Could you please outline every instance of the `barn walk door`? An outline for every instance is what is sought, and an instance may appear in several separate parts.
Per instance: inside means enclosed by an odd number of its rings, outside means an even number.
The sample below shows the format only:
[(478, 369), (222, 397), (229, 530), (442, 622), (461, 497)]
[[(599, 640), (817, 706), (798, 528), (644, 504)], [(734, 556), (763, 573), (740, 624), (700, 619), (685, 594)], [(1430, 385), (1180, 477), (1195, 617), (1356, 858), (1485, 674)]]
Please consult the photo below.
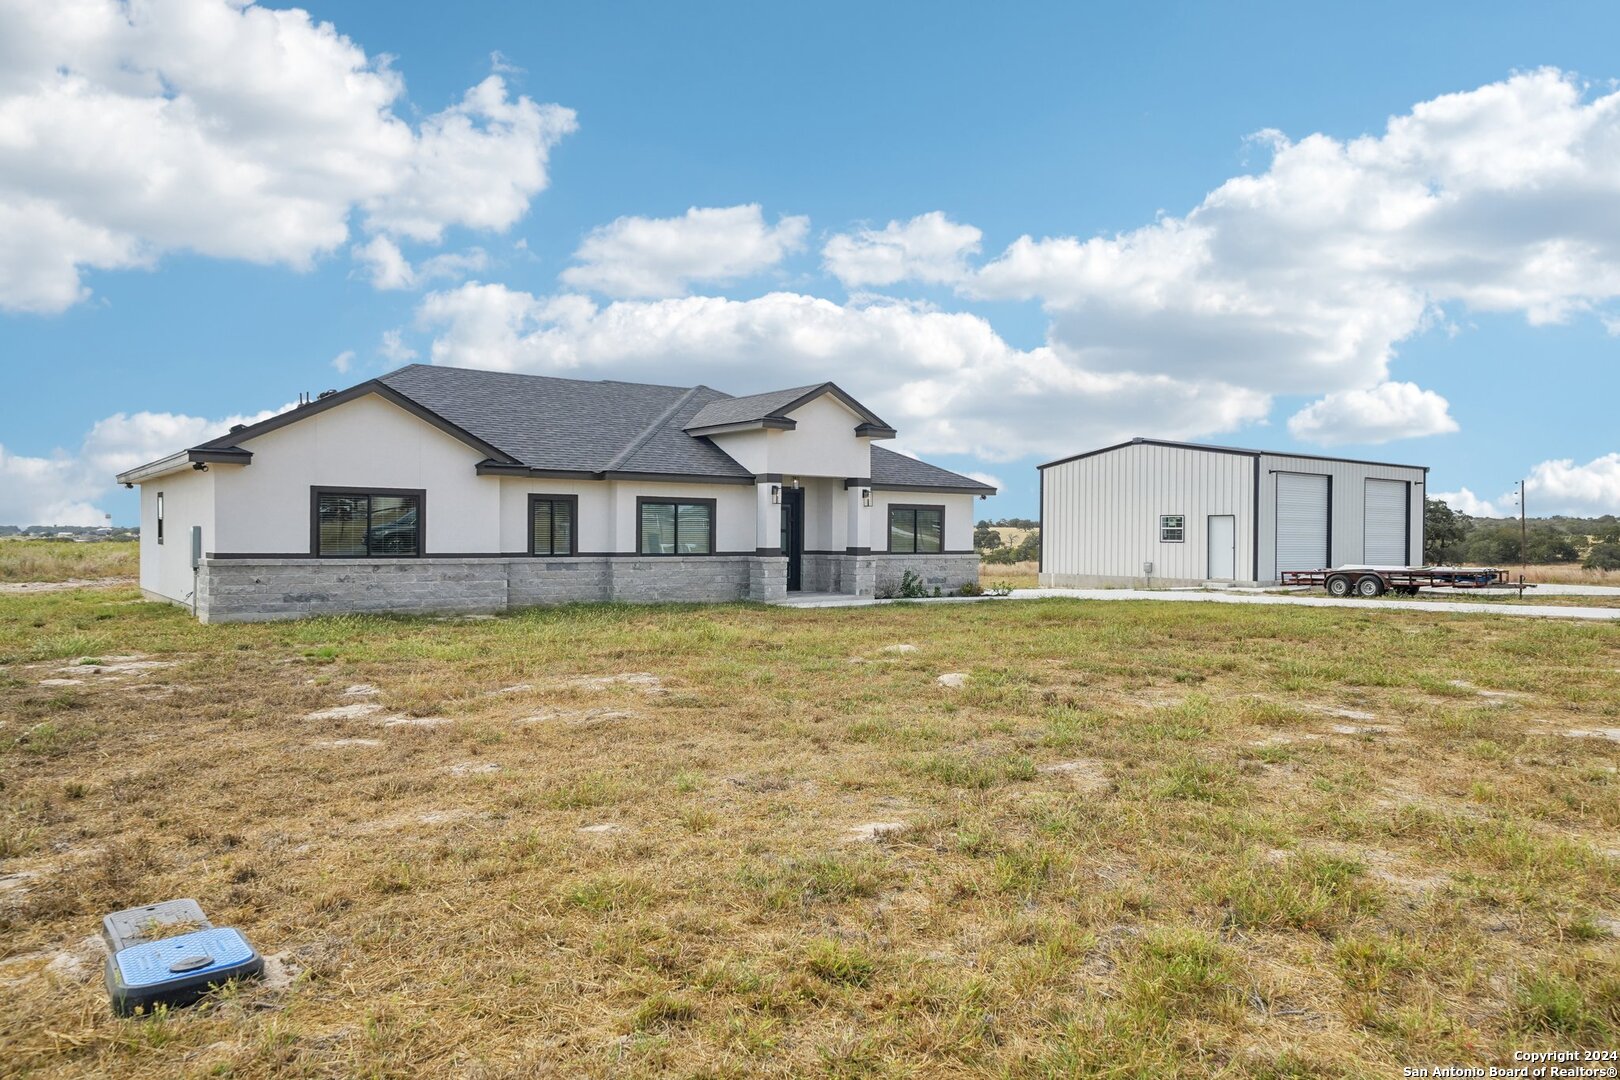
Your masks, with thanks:
[(1212, 515), (1207, 518), (1207, 551), (1206, 576), (1208, 580), (1230, 581), (1235, 579), (1235, 560), (1236, 518), (1231, 515)]

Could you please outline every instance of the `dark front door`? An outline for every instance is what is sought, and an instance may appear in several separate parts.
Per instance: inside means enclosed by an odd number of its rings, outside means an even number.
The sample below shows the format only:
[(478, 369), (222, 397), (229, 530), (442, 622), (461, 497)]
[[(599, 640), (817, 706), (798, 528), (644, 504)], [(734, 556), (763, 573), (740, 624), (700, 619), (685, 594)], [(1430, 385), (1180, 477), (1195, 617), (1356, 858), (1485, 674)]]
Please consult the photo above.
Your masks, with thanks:
[(804, 527), (804, 489), (784, 488), (782, 493), (781, 514), (781, 535), (782, 549), (787, 558), (787, 571), (786, 588), (790, 591), (800, 591), (801, 580)]

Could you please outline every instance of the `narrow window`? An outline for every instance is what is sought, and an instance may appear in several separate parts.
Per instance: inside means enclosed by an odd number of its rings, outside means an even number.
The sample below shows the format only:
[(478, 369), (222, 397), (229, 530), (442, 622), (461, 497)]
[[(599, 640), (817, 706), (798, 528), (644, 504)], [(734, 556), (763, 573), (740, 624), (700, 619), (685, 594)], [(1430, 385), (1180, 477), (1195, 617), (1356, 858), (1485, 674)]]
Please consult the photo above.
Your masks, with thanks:
[(1159, 529), (1161, 542), (1174, 543), (1184, 542), (1185, 536), (1184, 515), (1161, 515), (1159, 519)]
[(940, 506), (913, 506), (891, 505), (889, 509), (889, 552), (894, 553), (938, 553), (943, 551), (943, 528), (944, 508)]
[(539, 556), (566, 556), (576, 554), (575, 527), (577, 496), (530, 495), (530, 553)]
[(323, 557), (409, 557), (421, 554), (422, 514), (423, 496), (418, 492), (341, 490), (315, 490), (314, 554)]
[(678, 501), (680, 500), (639, 499), (639, 553), (646, 555), (706, 555), (714, 552), (716, 500)]
[(160, 545), (164, 543), (164, 522), (165, 518), (164, 493), (160, 491), (156, 496), (156, 542)]

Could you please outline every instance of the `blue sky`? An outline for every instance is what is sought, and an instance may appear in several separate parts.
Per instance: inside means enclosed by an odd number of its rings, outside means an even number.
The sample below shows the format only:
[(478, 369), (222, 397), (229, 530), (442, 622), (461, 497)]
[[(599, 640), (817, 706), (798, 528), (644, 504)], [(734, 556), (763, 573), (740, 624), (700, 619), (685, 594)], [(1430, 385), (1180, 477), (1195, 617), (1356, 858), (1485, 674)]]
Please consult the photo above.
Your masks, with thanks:
[[(306, 4), (313, 22), (199, 0), (157, 0), (126, 23), (109, 0), (75, 0), (96, 18), (70, 31), (55, 4), (0, 17), (0, 112), (24, 110), (42, 129), (0, 149), (0, 226), (0, 276), (0, 346), (10, 391), (0, 398), (0, 521), (133, 519), (133, 496), (110, 486), (108, 473), (198, 440), (227, 423), (416, 359), (591, 377), (705, 383), (740, 393), (832, 377), (901, 428), (900, 448), (1004, 484), (987, 515), (1034, 515), (1037, 462), (1139, 433), (1431, 464), (1431, 488), (1490, 511), (1520, 477), (1533, 476), (1531, 511), (1620, 512), (1615, 352), (1620, 321), (1620, 110), (1612, 99), (1620, 8), (1563, 4), (1556, 19), (1510, 5), (1173, 5), (1080, 10), (1078, 5), (578, 5)], [(97, 125), (108, 101), (129, 112), (116, 133)]]

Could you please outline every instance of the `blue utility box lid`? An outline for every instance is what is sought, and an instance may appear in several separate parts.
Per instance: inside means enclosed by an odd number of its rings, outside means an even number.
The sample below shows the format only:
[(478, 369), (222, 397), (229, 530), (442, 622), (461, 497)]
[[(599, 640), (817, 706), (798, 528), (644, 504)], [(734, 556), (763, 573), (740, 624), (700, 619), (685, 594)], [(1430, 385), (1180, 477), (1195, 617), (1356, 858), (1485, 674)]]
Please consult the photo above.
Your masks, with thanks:
[(255, 977), (263, 972), (264, 961), (240, 932), (232, 928), (212, 928), (134, 945), (108, 956), (106, 979), (113, 1010), (123, 1017), (159, 1004), (175, 1006), (192, 1003), (214, 988), (237, 978)]
[[(187, 979), (233, 972), (244, 963), (256, 959), (256, 953), (239, 931), (232, 928), (211, 928), (161, 940), (134, 945), (115, 954), (114, 960), (124, 985), (133, 988), (151, 987), (180, 978)], [(224, 974), (219, 981), (231, 978), (232, 974)]]

